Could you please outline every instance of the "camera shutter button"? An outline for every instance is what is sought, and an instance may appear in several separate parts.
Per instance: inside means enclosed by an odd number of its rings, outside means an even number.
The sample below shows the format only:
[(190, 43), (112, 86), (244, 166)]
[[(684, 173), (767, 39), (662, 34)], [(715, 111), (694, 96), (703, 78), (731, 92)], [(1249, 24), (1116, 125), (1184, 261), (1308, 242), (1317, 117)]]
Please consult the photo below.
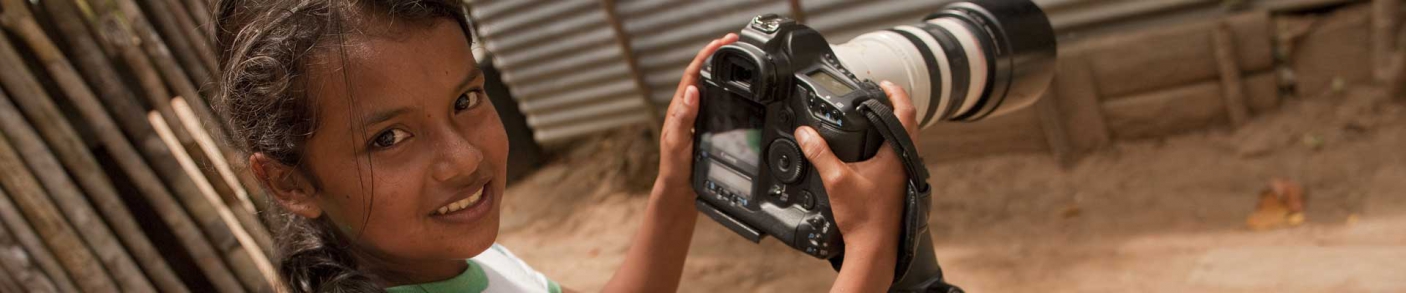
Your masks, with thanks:
[(800, 178), (804, 169), (804, 157), (795, 142), (787, 139), (777, 139), (770, 144), (768, 151), (768, 162), (774, 177), (785, 183), (794, 183)]

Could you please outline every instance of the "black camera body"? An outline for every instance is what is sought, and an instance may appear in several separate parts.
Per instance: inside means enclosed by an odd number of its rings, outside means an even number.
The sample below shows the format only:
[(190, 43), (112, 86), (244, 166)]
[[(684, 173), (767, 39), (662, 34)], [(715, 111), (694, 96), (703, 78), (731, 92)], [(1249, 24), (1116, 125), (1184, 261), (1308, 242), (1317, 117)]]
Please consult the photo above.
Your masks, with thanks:
[(700, 81), (700, 112), (695, 125), (693, 185), (698, 194), (697, 207), (716, 221), (754, 242), (768, 235), (814, 257), (828, 260), (843, 252), (843, 245), (820, 174), (806, 160), (793, 133), (800, 126), (811, 126), (827, 141), (836, 157), (846, 162), (863, 161), (873, 156), (885, 141), (857, 109), (865, 101), (878, 100), (888, 106), (886, 94), (872, 81), (858, 79), (840, 63), (821, 34), (790, 19), (770, 14), (757, 17), (741, 33), (737, 43), (721, 47), (706, 65)]

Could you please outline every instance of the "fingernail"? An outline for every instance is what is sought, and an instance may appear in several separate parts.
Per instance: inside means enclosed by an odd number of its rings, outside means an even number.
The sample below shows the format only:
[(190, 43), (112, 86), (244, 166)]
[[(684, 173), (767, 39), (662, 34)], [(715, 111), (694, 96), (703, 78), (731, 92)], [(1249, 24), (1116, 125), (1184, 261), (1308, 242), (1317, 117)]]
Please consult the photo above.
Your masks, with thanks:
[(886, 80), (880, 82), (880, 85), (884, 87), (890, 87), (894, 84)]
[(686, 90), (685, 95), (685, 99), (684, 101), (685, 105), (692, 106), (698, 98), (698, 90), (694, 85), (689, 85)]
[(803, 144), (807, 144), (813, 138), (812, 130), (807, 127), (800, 127), (797, 132), (797, 139), (799, 143)]

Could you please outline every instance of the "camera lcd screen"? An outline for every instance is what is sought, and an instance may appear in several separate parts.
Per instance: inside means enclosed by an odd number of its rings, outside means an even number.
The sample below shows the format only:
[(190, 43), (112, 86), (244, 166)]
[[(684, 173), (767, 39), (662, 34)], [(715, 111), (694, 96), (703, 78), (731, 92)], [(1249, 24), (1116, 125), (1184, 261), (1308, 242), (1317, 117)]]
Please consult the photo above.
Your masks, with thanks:
[(821, 70), (817, 70), (807, 75), (815, 84), (825, 89), (834, 95), (841, 96), (850, 93), (853, 89), (832, 75)]
[(758, 175), (761, 152), (761, 137), (764, 124), (764, 112), (761, 105), (731, 93), (715, 96), (710, 96), (702, 103), (703, 109), (699, 119), (705, 119), (701, 124), (700, 147), (714, 163), (709, 165), (708, 179), (723, 188), (728, 193), (750, 198), (752, 190), (752, 178)]

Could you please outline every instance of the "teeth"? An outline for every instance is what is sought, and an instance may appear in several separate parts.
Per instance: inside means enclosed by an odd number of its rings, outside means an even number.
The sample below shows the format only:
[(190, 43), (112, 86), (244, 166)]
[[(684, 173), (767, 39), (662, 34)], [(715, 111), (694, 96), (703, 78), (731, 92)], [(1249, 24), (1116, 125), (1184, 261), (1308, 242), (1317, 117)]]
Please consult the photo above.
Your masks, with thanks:
[(482, 188), (473, 194), (465, 199), (450, 203), (444, 206), (437, 209), (436, 214), (445, 214), (461, 210), (474, 204), (481, 200), (482, 196)]

